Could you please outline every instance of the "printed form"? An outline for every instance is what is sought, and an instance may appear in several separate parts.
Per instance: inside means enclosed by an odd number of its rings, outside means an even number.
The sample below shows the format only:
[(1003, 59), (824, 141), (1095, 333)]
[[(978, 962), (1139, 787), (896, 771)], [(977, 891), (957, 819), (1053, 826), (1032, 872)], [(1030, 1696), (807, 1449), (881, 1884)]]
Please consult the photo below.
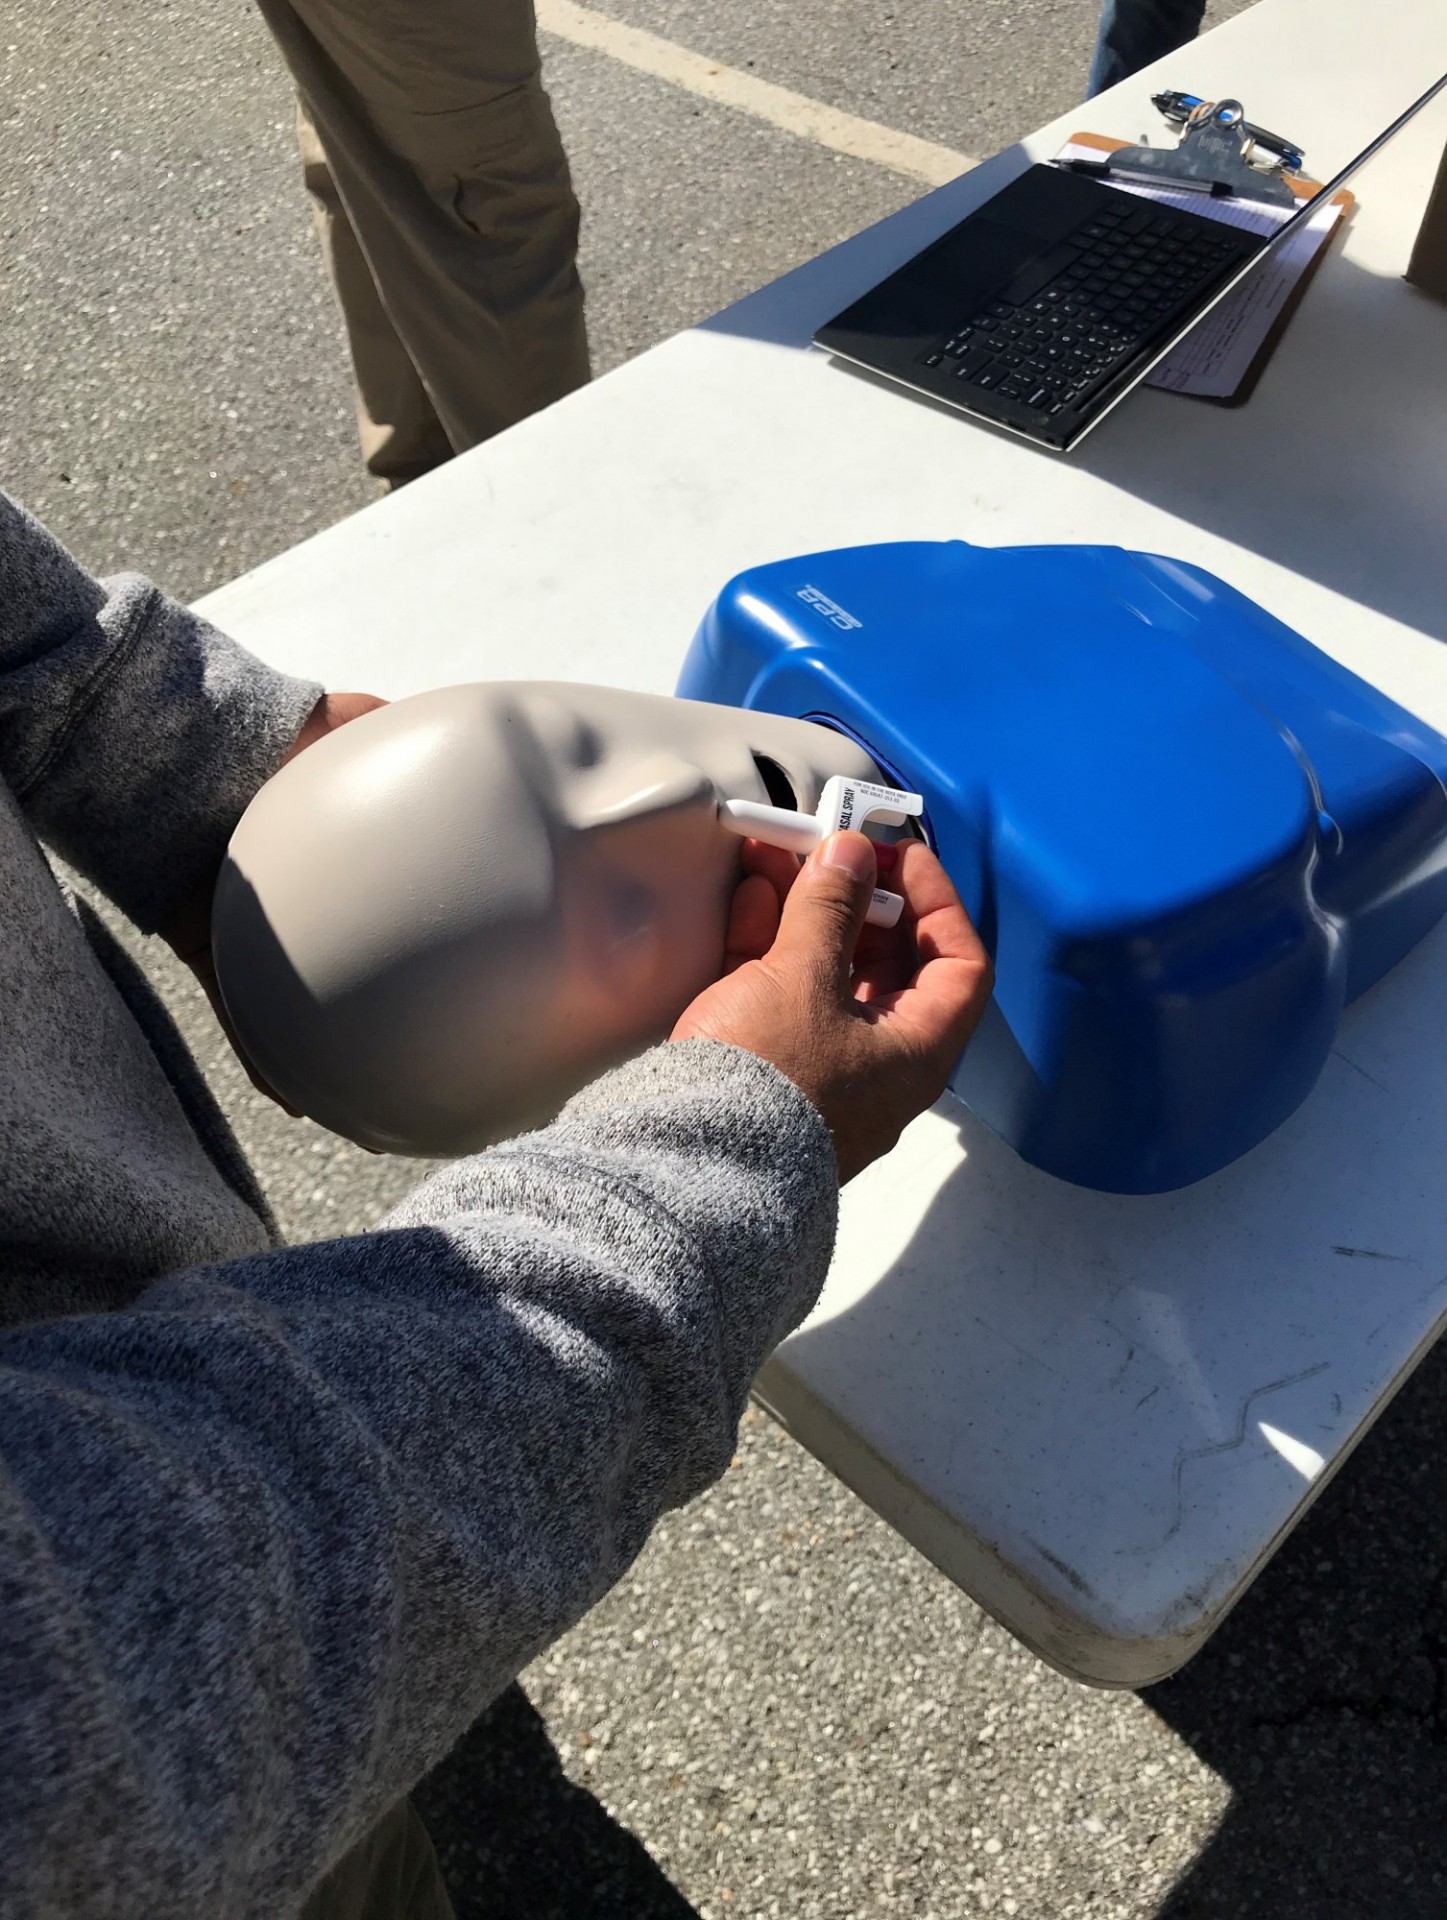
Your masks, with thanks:
[[(1148, 376), (1147, 385), (1203, 398), (1226, 399), (1236, 392), (1301, 278), (1352, 203), (1349, 195), (1338, 195), (1321, 207), (1193, 328)], [(1125, 180), (1111, 180), (1112, 187), (1268, 237), (1290, 216), (1291, 209)], [(1060, 151), (1059, 159), (1099, 160), (1103, 144), (1073, 139)]]

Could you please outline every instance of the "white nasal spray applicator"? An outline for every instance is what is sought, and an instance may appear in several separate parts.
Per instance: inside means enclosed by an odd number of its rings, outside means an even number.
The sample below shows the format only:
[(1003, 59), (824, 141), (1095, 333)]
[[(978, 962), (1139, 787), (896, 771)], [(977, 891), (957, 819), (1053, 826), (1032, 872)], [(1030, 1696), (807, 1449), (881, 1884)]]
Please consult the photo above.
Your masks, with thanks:
[[(882, 826), (900, 826), (909, 818), (923, 816), (923, 796), (872, 782), (836, 774), (825, 783), (817, 811), (814, 815), (743, 800), (725, 799), (719, 803), (719, 822), (732, 833), (804, 855), (837, 830), (863, 830), (865, 821), (873, 820)], [(898, 923), (904, 904), (902, 896), (877, 888), (865, 917), (868, 924), (890, 928)]]

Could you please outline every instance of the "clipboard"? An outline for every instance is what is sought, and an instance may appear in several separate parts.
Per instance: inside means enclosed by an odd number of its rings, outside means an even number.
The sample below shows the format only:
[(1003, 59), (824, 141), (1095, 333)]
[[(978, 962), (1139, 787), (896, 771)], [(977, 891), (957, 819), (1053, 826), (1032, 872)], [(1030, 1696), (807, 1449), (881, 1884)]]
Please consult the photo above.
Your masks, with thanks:
[[(1335, 211), (1335, 220), (1297, 273), (1288, 293), (1253, 349), (1250, 360), (1227, 394), (1197, 393), (1168, 383), (1171, 364), (1181, 349), (1173, 349), (1146, 383), (1196, 401), (1224, 407), (1239, 407), (1249, 400), (1311, 282), (1335, 240), (1342, 223), (1356, 205), (1356, 196), (1344, 187), (1333, 196), (1328, 206)], [(1062, 153), (1078, 147), (1109, 154), (1131, 143), (1088, 132), (1072, 133)], [(1234, 290), (1186, 336), (1192, 341), (1201, 329), (1232, 324), (1232, 303), (1249, 288), (1249, 279), (1245, 288)], [(1208, 219), (1228, 203), (1204, 195), (1182, 202)], [(1300, 200), (1310, 199), (1320, 191), (1320, 183), (1288, 175), (1287, 183)], [(1121, 190), (1138, 192), (1147, 197), (1159, 197), (1156, 189), (1125, 180), (1114, 182)]]

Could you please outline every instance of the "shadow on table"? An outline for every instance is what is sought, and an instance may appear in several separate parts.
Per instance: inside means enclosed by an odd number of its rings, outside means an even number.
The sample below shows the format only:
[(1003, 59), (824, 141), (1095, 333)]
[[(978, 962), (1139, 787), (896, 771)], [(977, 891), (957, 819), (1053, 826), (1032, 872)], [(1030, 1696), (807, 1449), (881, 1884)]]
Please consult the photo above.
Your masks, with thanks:
[(1241, 408), (1225, 408), (1156, 391), (1129, 397), (1072, 458), (1090, 473), (1207, 531), (1439, 640), (1447, 640), (1447, 588), (1440, 543), (1447, 516), (1447, 402), (1439, 373), (1447, 358), (1447, 309), (1393, 277), (1374, 274), (1335, 254), (1324, 263), (1255, 393)]
[(1447, 1351), (1430, 1355), (1351, 1461), (1204, 1650), (1180, 1674), (1142, 1694), (1149, 1705), (1233, 1790), (1233, 1800), (1216, 1835), (1158, 1912), (1166, 1920), (1440, 1920), (1447, 1911)]
[[(1447, 358), (1447, 309), (1395, 278), (1366, 272), (1335, 252), (1323, 263), (1254, 395), (1242, 408), (1225, 408), (1158, 392), (1133, 393), (1068, 460), (1111, 485), (1440, 640), (1447, 640), (1447, 587), (1442, 568), (1441, 531), (1447, 524), (1447, 407), (1439, 373)], [(1018, 145), (706, 322), (703, 329), (805, 349), (814, 330), (1020, 172), (1030, 157)], [(885, 389), (900, 407), (923, 406), (948, 415), (962, 433), (995, 433), (942, 405), (837, 361), (830, 377)], [(1054, 463), (1062, 457), (1041, 451), (1035, 458)]]
[[(1447, 1021), (1446, 926), (1346, 1014), (1340, 1047), (1389, 1075), (1393, 1107), (1365, 1109), (1375, 1083), (1363, 1066), (1329, 1079), (1273, 1139), (1212, 1180), (1173, 1194), (1134, 1202), (1066, 1187), (1016, 1163), (1005, 1145), (961, 1113), (967, 1148), (881, 1279), (832, 1317), (808, 1325), (790, 1344), (799, 1378), (827, 1405), (844, 1372), (877, 1365), (879, 1401), (915, 1382), (901, 1454), (925, 1444), (939, 1378), (971, 1409), (959, 1445), (977, 1444), (984, 1467), (957, 1480), (988, 1505), (999, 1469), (1045, 1478), (1062, 1447), (1082, 1449), (1075, 1475), (1112, 1471), (1113, 1456), (1095, 1451), (1059, 1370), (1140, 1366), (1145, 1316), (1127, 1317), (1124, 1295), (1083, 1323), (1075, 1295), (1081, 1278), (1154, 1272), (1150, 1300), (1188, 1284), (1159, 1252), (1166, 1240), (1210, 1246), (1215, 1213), (1228, 1208), (1236, 1236), (1201, 1264), (1226, 1288), (1232, 1316), (1283, 1306), (1290, 1320), (1328, 1317), (1338, 1341), (1411, 1315), (1396, 1331), (1402, 1362), (1426, 1328), (1422, 1305), (1442, 1269), (1391, 1253), (1393, 1227), (1447, 1204), (1447, 1105), (1440, 1097), (1441, 1034)], [(1143, 1699), (1233, 1791), (1221, 1828), (1158, 1912), (1160, 1920), (1436, 1920), (1447, 1916), (1447, 1342), (1418, 1369), (1206, 1646), (1172, 1679), (1143, 1691)], [(1348, 1205), (1373, 1235), (1358, 1247), (1389, 1250), (1375, 1260), (1350, 1260), (1347, 1283), (1306, 1300), (1267, 1302), (1263, 1277), (1296, 1271), (1279, 1253), (1336, 1232)], [(1231, 1372), (1209, 1339), (1188, 1359), (1203, 1396), (1231, 1405)], [(967, 1373), (958, 1341), (961, 1325), (989, 1330), (987, 1364)], [(1010, 1517), (1017, 1547), (1038, 1509), (1023, 1500)], [(950, 1270), (976, 1277), (966, 1297), (935, 1284)], [(784, 1375), (769, 1396), (789, 1413)], [(1117, 1319), (1120, 1349), (1100, 1344)], [(887, 1214), (887, 1187), (869, 1200)]]
[(636, 1837), (614, 1820), (591, 1794), (568, 1779), (542, 1719), (517, 1684), (504, 1693), (412, 1795), (432, 1837), (459, 1920), (697, 1920), (696, 1910), (671, 1884)]

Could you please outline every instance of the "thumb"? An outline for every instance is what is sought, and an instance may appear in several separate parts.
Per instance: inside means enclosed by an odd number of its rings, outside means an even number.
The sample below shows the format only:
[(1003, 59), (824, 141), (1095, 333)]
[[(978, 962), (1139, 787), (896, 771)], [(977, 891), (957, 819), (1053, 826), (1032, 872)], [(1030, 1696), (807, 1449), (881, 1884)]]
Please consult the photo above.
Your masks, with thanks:
[(808, 962), (834, 977), (846, 990), (856, 945), (875, 887), (876, 861), (872, 842), (860, 832), (836, 831), (811, 853), (786, 897), (773, 950), (787, 958)]

